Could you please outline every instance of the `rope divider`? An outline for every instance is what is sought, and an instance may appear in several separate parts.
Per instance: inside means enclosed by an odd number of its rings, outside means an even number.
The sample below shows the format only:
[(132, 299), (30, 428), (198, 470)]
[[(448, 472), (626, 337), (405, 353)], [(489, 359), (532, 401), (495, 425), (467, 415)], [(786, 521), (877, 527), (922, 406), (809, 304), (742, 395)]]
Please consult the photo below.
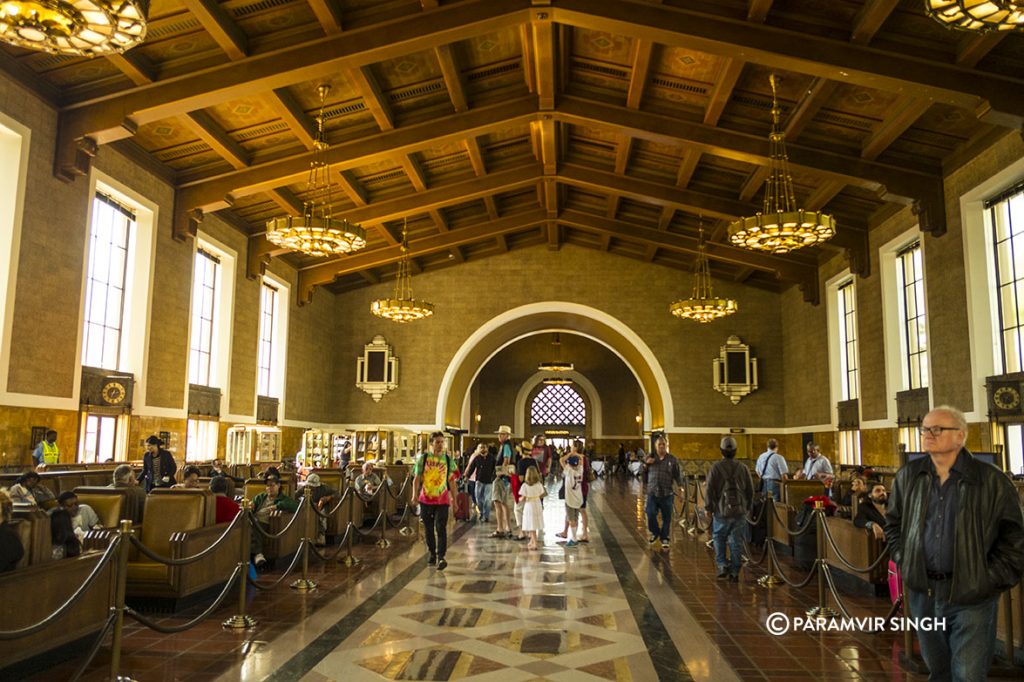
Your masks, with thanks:
[(838, 547), (828, 527), (828, 523), (824, 523), (825, 536), (832, 550), (843, 565), (849, 570), (857, 573), (864, 574), (869, 573), (877, 568), (883, 561), (888, 560), (889, 554), (889, 546), (885, 547), (880, 555), (872, 564), (865, 568), (856, 567), (851, 564), (842, 553)]
[(81, 677), (89, 665), (93, 660), (111, 628), (116, 620), (116, 608), (111, 608), (110, 613), (103, 627), (99, 633), (95, 638), (87, 654), (73, 676), (71, 677), (70, 682), (77, 682)]
[(333, 561), (341, 552), (346, 546), (354, 526), (350, 521), (347, 526), (345, 532), (342, 536), (338, 546), (329, 553), (321, 551), (314, 545), (309, 546), (313, 554), (321, 560), (327, 562)]
[(295, 553), (291, 563), (279, 578), (269, 585), (263, 585), (247, 575), (246, 579), (251, 586), (263, 591), (268, 591), (278, 586), (293, 570), (302, 556), (303, 545), (308, 541), (305, 537), (300, 541), (300, 545)]
[(171, 626), (160, 625), (127, 606), (125, 608), (125, 613), (144, 626), (155, 631), (165, 634), (174, 634), (183, 632), (195, 626), (220, 607), (232, 587), (242, 572), (242, 565), (237, 565), (218, 596), (210, 606), (190, 621), (179, 625)]
[(325, 512), (314, 505), (313, 509), (317, 516), (326, 520), (333, 516), (343, 504), (347, 501), (353, 490), (351, 487), (346, 487), (345, 491), (343, 492), (336, 505), (329, 511)]
[(250, 521), (250, 526), (265, 538), (272, 539), (277, 539), (282, 537), (290, 530), (292, 526), (302, 515), (301, 513), (303, 504), (308, 504), (308, 498), (304, 497), (299, 504), (300, 506), (292, 514), (292, 518), (282, 530), (276, 533), (271, 533), (263, 529), (256, 517), (254, 512), (250, 510), (247, 511)]
[(802, 588), (809, 584), (818, 571), (817, 562), (804, 579), (797, 581), (790, 580), (783, 572), (774, 547), (774, 543), (769, 543), (768, 547), (779, 575), (784, 582), (788, 585), (795, 588)]
[(829, 590), (833, 597), (834, 601), (845, 619), (852, 619), (851, 614), (842, 601), (839, 594), (832, 575), (827, 566), (823, 565), (821, 569), (824, 573)]
[(772, 504), (772, 508), (774, 517), (781, 525), (782, 530), (792, 537), (801, 536), (807, 533), (810, 529), (814, 522), (814, 514), (810, 515), (804, 523), (802, 527), (800, 527), (795, 531), (790, 530), (788, 522), (780, 517), (778, 512), (777, 505)]
[(169, 558), (156, 553), (147, 547), (138, 539), (134, 533), (129, 536), (130, 543), (151, 560), (169, 566), (179, 566), (191, 564), (205, 557), (214, 551), (238, 525), (243, 517), (241, 510), (223, 532), (209, 547), (191, 556), (177, 559)]
[(107, 548), (97, 564), (85, 580), (65, 602), (52, 613), (36, 624), (13, 630), (6, 630), (0, 631), (0, 641), (19, 639), (38, 633), (56, 621), (81, 599), (98, 577), (105, 566), (115, 555), (117, 548), (121, 545), (120, 536), (115, 536), (111, 543)]

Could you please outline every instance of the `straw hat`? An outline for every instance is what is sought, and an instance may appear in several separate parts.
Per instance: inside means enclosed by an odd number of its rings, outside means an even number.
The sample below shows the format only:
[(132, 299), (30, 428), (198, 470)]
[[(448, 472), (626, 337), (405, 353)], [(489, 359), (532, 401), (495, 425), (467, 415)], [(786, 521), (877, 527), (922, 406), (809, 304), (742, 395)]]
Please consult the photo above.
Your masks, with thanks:
[(500, 425), (496, 433), (501, 434), (511, 435), (512, 431), (511, 427), (507, 425)]

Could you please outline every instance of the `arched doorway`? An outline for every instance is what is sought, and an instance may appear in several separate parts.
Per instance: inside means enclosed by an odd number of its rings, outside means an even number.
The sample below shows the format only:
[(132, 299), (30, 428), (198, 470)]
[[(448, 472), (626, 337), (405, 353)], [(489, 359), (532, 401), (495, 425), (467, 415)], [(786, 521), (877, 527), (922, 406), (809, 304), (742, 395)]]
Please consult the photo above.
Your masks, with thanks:
[(529, 434), (545, 433), (548, 443), (555, 447), (568, 448), (570, 438), (585, 437), (588, 410), (584, 398), (578, 390), (571, 384), (542, 385), (530, 401), (529, 418)]

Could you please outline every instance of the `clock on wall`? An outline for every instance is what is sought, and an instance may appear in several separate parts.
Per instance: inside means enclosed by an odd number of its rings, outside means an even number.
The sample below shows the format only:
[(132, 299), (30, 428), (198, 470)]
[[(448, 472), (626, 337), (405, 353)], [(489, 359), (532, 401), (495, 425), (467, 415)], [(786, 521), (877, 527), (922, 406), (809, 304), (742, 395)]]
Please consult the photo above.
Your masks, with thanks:
[(1024, 416), (1024, 402), (1022, 402), (1022, 394), (1024, 387), (1024, 373), (1009, 373), (986, 378), (989, 416), (1002, 423), (1016, 423), (1021, 421)]
[(105, 382), (101, 388), (101, 397), (106, 404), (114, 406), (119, 405), (125, 400), (127, 393), (126, 386), (120, 381), (113, 380)]
[(1000, 386), (993, 393), (993, 401), (998, 408), (1002, 410), (1012, 410), (1018, 407), (1021, 402), (1021, 396), (1017, 388), (1010, 386)]

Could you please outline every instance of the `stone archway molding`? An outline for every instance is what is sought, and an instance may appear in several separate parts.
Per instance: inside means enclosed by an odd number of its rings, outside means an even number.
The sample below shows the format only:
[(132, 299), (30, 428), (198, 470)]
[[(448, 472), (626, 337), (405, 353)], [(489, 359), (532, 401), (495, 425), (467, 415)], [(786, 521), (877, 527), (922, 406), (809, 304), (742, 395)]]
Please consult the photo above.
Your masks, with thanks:
[(478, 373), (491, 357), (518, 339), (538, 333), (557, 331), (582, 335), (603, 345), (617, 355), (635, 376), (644, 395), (645, 429), (674, 429), (674, 411), (668, 381), (656, 357), (641, 337), (622, 321), (599, 309), (576, 303), (561, 301), (545, 301), (520, 306), (501, 313), (479, 327), (461, 346), (451, 360), (439, 388), (436, 412), (437, 424), (468, 428), (470, 421), (467, 407), (470, 388)]
[[(575, 384), (574, 389), (582, 393), (588, 402), (590, 410), (587, 416), (588, 426), (592, 439), (601, 438), (603, 434), (602, 419), (602, 408), (598, 391), (594, 385), (583, 375), (575, 371), (560, 372), (559, 376), (564, 376), (573, 380)], [(513, 432), (525, 436), (530, 433), (528, 419), (529, 407), (527, 401), (532, 390), (542, 383), (543, 379), (551, 376), (551, 372), (538, 371), (524, 382), (517, 394), (515, 404)]]

